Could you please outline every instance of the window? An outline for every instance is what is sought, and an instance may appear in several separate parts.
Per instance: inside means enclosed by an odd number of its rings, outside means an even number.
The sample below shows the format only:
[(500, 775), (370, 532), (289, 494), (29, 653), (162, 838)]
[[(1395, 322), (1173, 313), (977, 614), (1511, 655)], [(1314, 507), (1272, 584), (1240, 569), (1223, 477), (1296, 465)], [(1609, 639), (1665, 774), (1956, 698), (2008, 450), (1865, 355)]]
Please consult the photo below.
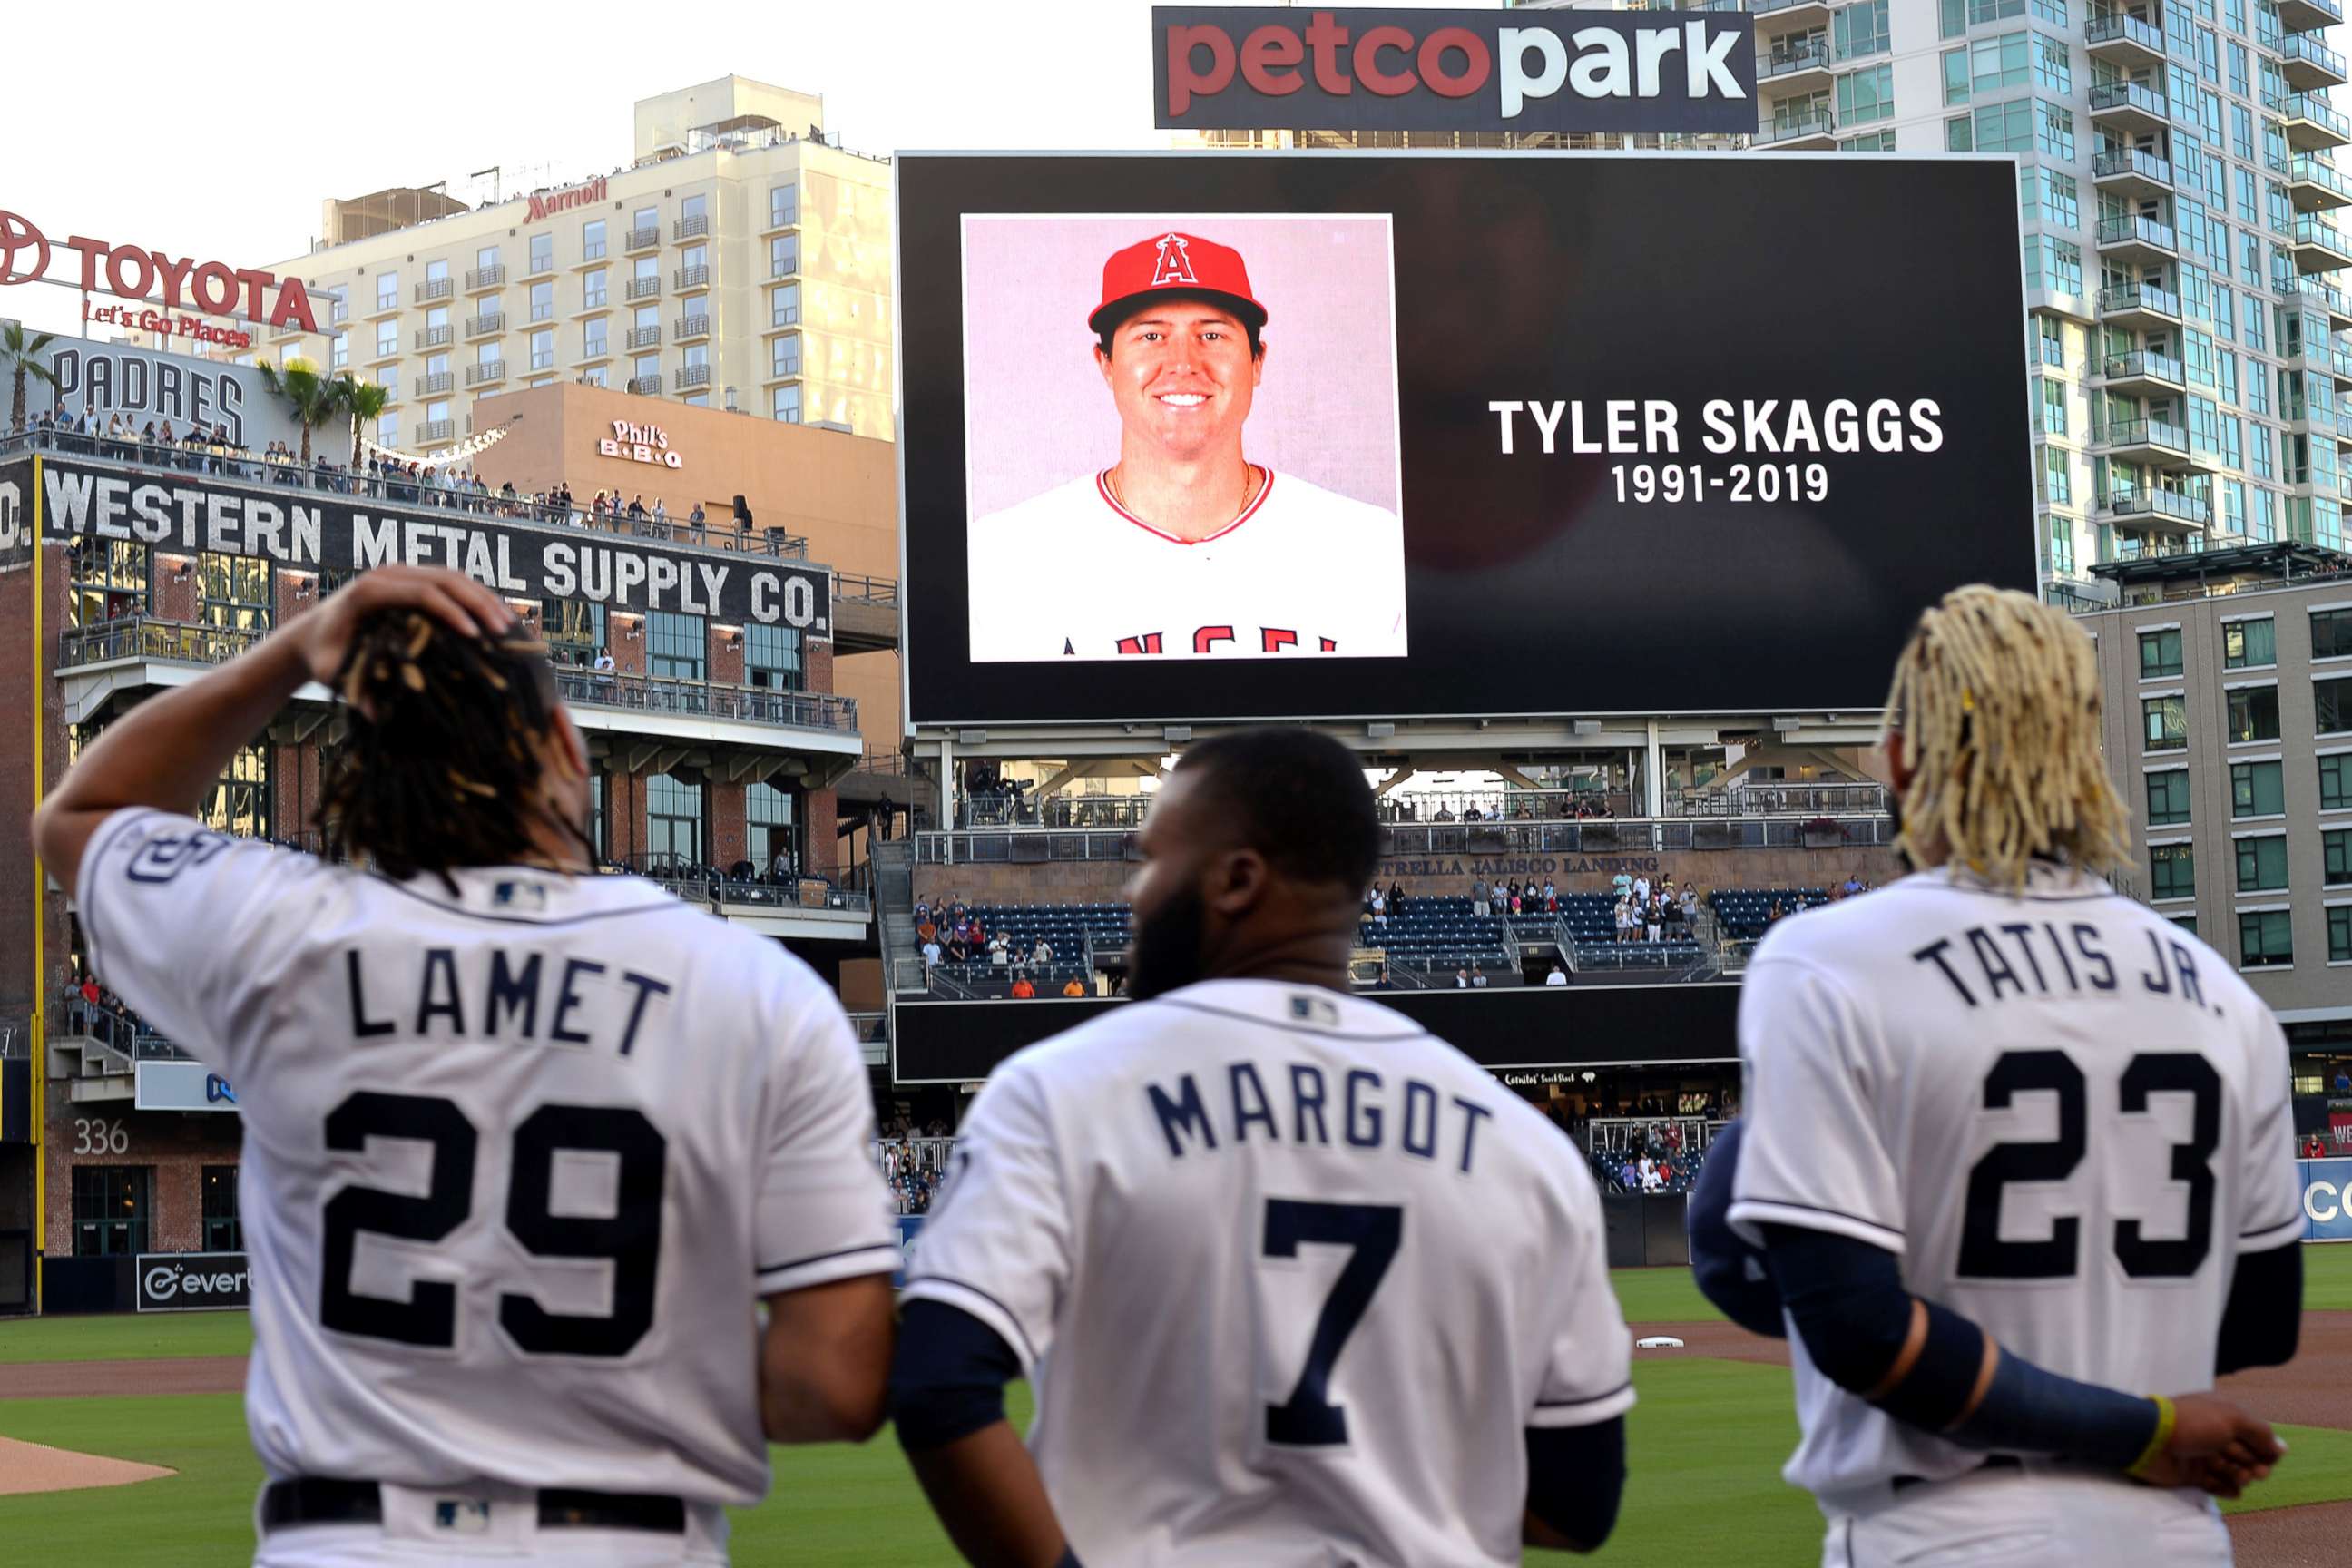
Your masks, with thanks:
[(2068, 434), (2067, 385), (2064, 382), (2050, 378), (2042, 378), (2039, 383), (2043, 432), (2048, 435), (2063, 437)]
[(2068, 47), (2063, 43), (2036, 33), (2033, 38), (2036, 78), (2042, 86), (2062, 95), (2071, 93), (2072, 79)]
[(772, 277), (787, 277), (798, 271), (799, 237), (797, 234), (784, 234), (776, 237), (771, 240), (771, 264)]
[(88, 627), (108, 621), (149, 614), (151, 547), (140, 542), (84, 538), (66, 552), (70, 576), (68, 618), (74, 626)]
[(395, 448), (399, 446), (398, 434), (398, 416), (394, 413), (383, 413), (378, 416), (374, 438), (378, 445), (390, 448)]
[(482, 342), (478, 348), (478, 363), (484, 365), (498, 364), (502, 361), (502, 342), (497, 339)]
[[(2040, 363), (2063, 370), (2066, 364), (2064, 323), (2053, 316), (2037, 314), (2034, 318)], [(2025, 171), (2023, 177), (2030, 178), (2032, 171)], [(2031, 205), (2030, 194), (2024, 205)]]
[(610, 385), (610, 370), (608, 365), (597, 364), (581, 371), (580, 380), (584, 384), (605, 387)]
[(2232, 801), (2231, 813), (2233, 819), (2284, 814), (2282, 762), (2234, 763), (2230, 768)]
[(2267, 618), (2230, 623), (2221, 627), (2225, 668), (2232, 669), (2266, 667), (2276, 664), (2274, 621)]
[(794, 795), (766, 782), (750, 784), (745, 792), (747, 856), (760, 874), (772, 874), (779, 854), (789, 856), (791, 866), (796, 868), (803, 865), (802, 847), (795, 830)]
[(2284, 890), (2288, 888), (2287, 841), (2282, 833), (2234, 839), (2236, 865), (2236, 890), (2241, 893)]
[(555, 363), (554, 334), (552, 329), (541, 329), (530, 332), (529, 342), (529, 366), (531, 371), (541, 371), (552, 368)]
[(595, 358), (604, 356), (608, 352), (607, 318), (596, 318), (583, 323), (583, 358)]
[(798, 223), (797, 183), (788, 183), (772, 187), (770, 194), (769, 226), (778, 226)]
[(2053, 515), (2049, 519), (2048, 542), (2048, 571), (2057, 575), (2072, 574), (2075, 566), (2074, 535), (2073, 523), (2063, 517)]
[(2324, 867), (2323, 880), (2329, 887), (2352, 885), (2352, 829), (2335, 829), (2323, 833)]
[(800, 285), (796, 282), (787, 282), (772, 290), (772, 326), (780, 327), (796, 324), (801, 321)]
[(2293, 964), (2291, 912), (2284, 910), (2240, 913), (2241, 967), (2284, 966)]
[(2149, 752), (2181, 750), (2187, 747), (2184, 700), (2180, 695), (2143, 700), (2144, 750)]
[(772, 415), (776, 421), (795, 424), (802, 422), (802, 388), (797, 385), (781, 385), (773, 389), (772, 403)]
[(591, 794), (588, 831), (593, 855), (600, 862), (609, 858), (610, 831), (609, 779), (607, 772), (603, 767), (593, 767), (590, 777)]
[(2039, 146), (2045, 154), (2071, 163), (2076, 156), (2073, 114), (2070, 109), (2044, 102), (2039, 104), (2040, 113)]
[(427, 284), (447, 280), (449, 274), (448, 261), (444, 258), (430, 260), (425, 264), (425, 278)]
[(267, 746), (245, 746), (235, 752), (194, 814), (199, 820), (218, 830), (243, 837), (265, 837), (272, 831), (271, 749)]
[(2045, 446), (2042, 450), (2042, 468), (2044, 499), (2047, 503), (2055, 506), (2072, 505), (2071, 468), (2066, 453), (2059, 448)]
[(2023, 99), (1977, 108), (1969, 117), (1948, 123), (1948, 147), (1953, 151), (2031, 151), (2033, 144), (2032, 102)]
[(804, 678), (801, 633), (795, 628), (782, 626), (753, 624), (745, 627), (745, 680), (748, 685), (760, 689), (796, 691), (804, 689)]
[(635, 308), (631, 315), (633, 331), (659, 332), (660, 308), (656, 305), (642, 305)]
[(655, 678), (701, 681), (708, 679), (708, 632), (703, 616), (663, 611), (651, 611), (646, 625), (647, 672)]
[(538, 322), (552, 320), (555, 312), (554, 285), (552, 280), (543, 280), (530, 284), (528, 289), (528, 304), (529, 321)]
[(2273, 686), (2235, 689), (2228, 693), (2228, 714), (2225, 742), (2232, 744), (2279, 739), (2278, 689)]
[(583, 275), (583, 309), (594, 309), (604, 307), (608, 299), (608, 268), (596, 267)]
[(583, 259), (593, 260), (606, 256), (606, 220), (600, 218), (585, 222), (583, 230)]
[(450, 308), (446, 305), (434, 306), (426, 311), (425, 325), (428, 331), (445, 334), (449, 331), (451, 321)]
[(200, 619), (205, 626), (266, 633), (272, 624), (273, 605), (268, 559), (206, 552), (199, 556), (199, 574), (202, 597)]
[(707, 244), (697, 244), (684, 247), (681, 263), (684, 268), (690, 269), (702, 268), (708, 267), (709, 252)]
[(379, 359), (396, 355), (400, 353), (398, 327), (395, 320), (388, 319), (378, 323), (375, 353)]
[(237, 1165), (205, 1165), (200, 1171), (203, 1250), (214, 1252), (243, 1251), (242, 1231), (238, 1205), (238, 1169)]
[(2153, 772), (2144, 775), (2147, 802), (2147, 822), (2149, 826), (2178, 826), (2190, 821), (2190, 790), (2189, 771), (2184, 768)]
[[(2021, 206), (2023, 216), (2028, 223), (2039, 221), (2071, 229), (2079, 226), (2079, 188), (2074, 177), (2060, 172), (2028, 166), (2020, 169)], [(2055, 325), (2046, 318), (2042, 319), (2045, 329)], [(2045, 363), (2063, 363), (2063, 360), (2048, 361), (2045, 354)]]
[(398, 276), (396, 270), (388, 270), (376, 275), (376, 307), (379, 310), (397, 309), (399, 304), (398, 290)]
[(683, 220), (706, 219), (708, 215), (708, 198), (706, 194), (692, 194), (682, 198), (680, 205), (680, 216)]
[(1888, 17), (1888, 0), (1869, 0), (1865, 3), (1848, 6), (1832, 13), (1832, 43), (1835, 58), (1842, 60), (1887, 51), (1891, 46)]
[(657, 381), (659, 376), (659, 357), (657, 353), (646, 353), (634, 356), (632, 363), (632, 379), (639, 381)]
[(2080, 246), (2049, 234), (2029, 236), (2023, 245), (2028, 288), (2043, 289), (2063, 294), (2080, 295), (2084, 292), (2084, 278)]
[(2194, 846), (2188, 842), (2150, 846), (2151, 898), (2158, 900), (2194, 897)]
[(801, 338), (799, 332), (782, 334), (772, 342), (772, 375), (780, 378), (796, 376), (801, 374)]
[(2197, 919), (2193, 913), (2179, 913), (2167, 916), (2168, 922), (2194, 936), (2197, 931)]
[(1897, 150), (1897, 140), (1895, 132), (1890, 129), (1844, 138), (1840, 143), (1840, 150), (1846, 152), (1875, 153), (1882, 152), (1891, 153)]
[(551, 662), (560, 667), (588, 668), (606, 645), (604, 605), (577, 599), (552, 599), (544, 601), (540, 623)]
[(151, 1251), (150, 1232), (152, 1205), (152, 1166), (72, 1165), (73, 1254), (78, 1257), (122, 1256)]
[(534, 274), (551, 269), (553, 263), (553, 241), (551, 234), (544, 233), (530, 237), (528, 244), (530, 259), (529, 271)]
[(2309, 616), (2312, 658), (2316, 659), (2352, 656), (2352, 608), (2313, 611)]
[(632, 281), (657, 280), (660, 268), (660, 261), (657, 256), (649, 255), (637, 257), (632, 264)]
[(2177, 677), (2183, 673), (2182, 634), (2178, 628), (2143, 632), (2137, 636), (2141, 679), (2160, 677)]
[[(2352, 757), (2343, 753), (2321, 755), (2317, 760), (2320, 799), (2319, 805), (2323, 811), (2352, 809)], [(2266, 764), (2275, 769), (2281, 764)]]
[(2352, 962), (2352, 906), (2336, 906), (2326, 910), (2327, 926), (2328, 957), (2330, 963)]
[(705, 863), (704, 790), (699, 773), (690, 772), (654, 774), (646, 782), (648, 868), (676, 865), (697, 866)]
[(658, 230), (658, 206), (646, 205), (633, 210), (631, 226), (632, 231)]
[(2325, 734), (2352, 731), (2352, 677), (2314, 682), (2315, 704), (2315, 729), (2317, 733)]
[(707, 342), (694, 342), (686, 346), (683, 352), (683, 362), (687, 367), (705, 366), (709, 365), (709, 347)]
[(329, 364), (331, 370), (342, 370), (348, 368), (350, 362), (350, 349), (348, 333), (338, 333), (331, 336)]
[(2066, 0), (2030, 0), (2029, 9), (2033, 16), (2061, 27), (2068, 26), (2069, 10)]

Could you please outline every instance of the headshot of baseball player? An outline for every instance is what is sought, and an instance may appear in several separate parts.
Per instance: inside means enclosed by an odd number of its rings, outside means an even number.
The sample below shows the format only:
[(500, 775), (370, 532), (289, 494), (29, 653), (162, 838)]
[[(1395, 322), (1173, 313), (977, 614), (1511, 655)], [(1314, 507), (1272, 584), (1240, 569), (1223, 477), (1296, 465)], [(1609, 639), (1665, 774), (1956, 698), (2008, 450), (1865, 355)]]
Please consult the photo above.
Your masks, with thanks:
[[(248, 1431), (264, 1468), (257, 1563), (277, 1568), (501, 1560), (566, 1566), (725, 1563), (729, 1508), (756, 1503), (770, 1487), (769, 1442), (863, 1440), (880, 1424), (893, 1324), (889, 1276), (900, 1261), (880, 1176), (867, 1155), (873, 1105), (855, 1037), (831, 988), (776, 943), (700, 913), (644, 879), (597, 871), (586, 832), (590, 762), (540, 643), (489, 589), (445, 569), (373, 568), (222, 668), (134, 708), (80, 755), (34, 821), (40, 854), (79, 905), (96, 973), (242, 1091), (242, 1213), (252, 1281)], [(311, 682), (340, 695), (349, 733), (323, 783), (324, 858), (211, 830), (189, 816), (236, 750)]]
[[(1242, 250), (1206, 233), (1170, 228), (1123, 243), (1101, 262), (1098, 291), (1083, 315), (1096, 378), (1096, 397), (1117, 415), (1116, 459), (973, 521), (970, 533), (971, 656), (976, 660), (1238, 657), (1401, 657), (1407, 651), (1402, 534), (1397, 512), (1329, 489), (1253, 455), (1249, 422), (1274, 403), (1319, 395), (1297, 380), (1277, 398), (1268, 382), (1269, 365), (1280, 364), (1284, 302), (1260, 294)], [(1033, 297), (1023, 307), (1033, 327), (1039, 304)]]
[[(1612, 1532), (1623, 1481), (1631, 1342), (1609, 1281), (1601, 1203), (1584, 1160), (1532, 1104), (1402, 1015), (1350, 992), (1348, 968), (1362, 890), (1377, 867), (1381, 827), (1360, 761), (1340, 742), (1300, 728), (1236, 731), (1192, 747), (1152, 801), (1129, 888), (1139, 943), (1129, 1004), (1015, 1055), (991, 1075), (964, 1124), (946, 1200), (930, 1212), (908, 1281), (892, 1389), (898, 1436), (951, 1539), (972, 1563), (1519, 1563), (1525, 1543), (1592, 1550)], [(1003, 1385), (1030, 1377), (1038, 1415), (1027, 1447), (1003, 1417)]]
[(2225, 958), (2100, 875), (2126, 858), (2128, 820), (2101, 753), (2101, 688), (2091, 637), (2069, 615), (2021, 593), (1969, 585), (1927, 609), (1897, 663), (1884, 733), (1913, 875), (1775, 924), (1748, 966), (1738, 1010), (1746, 1104), (1738, 1142), (1711, 1153), (1690, 1226), (1698, 1283), (1737, 1321), (1791, 1332), (1801, 1442), (1784, 1474), (1814, 1493), (1829, 1522), (1823, 1563), (1857, 1568), (1918, 1561), (1956, 1542), (1988, 1542), (1971, 1562), (2106, 1565), (2228, 1563), (2231, 1543), (2214, 1503), (2265, 1478), (2284, 1451), (2266, 1422), (2211, 1393), (2216, 1374), (2292, 1360), (2301, 1323), (2303, 1207), (2294, 1161), (2288, 1047), (2280, 1025)]

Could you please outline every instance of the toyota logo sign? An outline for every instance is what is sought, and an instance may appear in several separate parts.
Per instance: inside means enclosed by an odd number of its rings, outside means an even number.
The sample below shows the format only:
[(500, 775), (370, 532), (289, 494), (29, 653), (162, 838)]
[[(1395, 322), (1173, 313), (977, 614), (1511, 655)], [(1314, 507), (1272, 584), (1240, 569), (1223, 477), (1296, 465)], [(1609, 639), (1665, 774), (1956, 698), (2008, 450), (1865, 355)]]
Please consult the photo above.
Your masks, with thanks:
[[(39, 229), (16, 214), (0, 210), (0, 285), (37, 280), (45, 276), (50, 257), (49, 244)], [(37, 248), (37, 258), (30, 267), (20, 271), (16, 264), (18, 253), (28, 247)]]
[[(149, 300), (160, 283), (162, 303), (167, 310), (185, 306), (216, 317), (241, 314), (276, 328), (295, 323), (306, 333), (319, 331), (304, 285), (297, 279), (280, 279), (271, 272), (171, 256), (165, 252), (77, 235), (63, 242), (82, 258), (77, 286), (83, 293), (104, 292), (128, 299)], [(46, 280), (52, 256), (51, 243), (38, 226), (17, 214), (0, 209), (0, 285)], [(265, 304), (265, 289), (276, 289), (274, 300)]]

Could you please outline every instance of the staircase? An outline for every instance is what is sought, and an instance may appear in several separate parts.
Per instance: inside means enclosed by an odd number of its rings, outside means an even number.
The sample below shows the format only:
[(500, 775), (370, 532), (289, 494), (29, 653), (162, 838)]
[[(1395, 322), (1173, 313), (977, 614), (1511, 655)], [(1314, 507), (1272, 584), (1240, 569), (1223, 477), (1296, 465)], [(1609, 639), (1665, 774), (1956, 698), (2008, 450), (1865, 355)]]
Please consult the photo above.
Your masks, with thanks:
[(926, 992), (924, 967), (912, 914), (912, 837), (903, 837), (875, 844), (872, 854), (875, 905), (879, 924), (879, 943), (887, 991), (893, 1003), (901, 995), (919, 996)]

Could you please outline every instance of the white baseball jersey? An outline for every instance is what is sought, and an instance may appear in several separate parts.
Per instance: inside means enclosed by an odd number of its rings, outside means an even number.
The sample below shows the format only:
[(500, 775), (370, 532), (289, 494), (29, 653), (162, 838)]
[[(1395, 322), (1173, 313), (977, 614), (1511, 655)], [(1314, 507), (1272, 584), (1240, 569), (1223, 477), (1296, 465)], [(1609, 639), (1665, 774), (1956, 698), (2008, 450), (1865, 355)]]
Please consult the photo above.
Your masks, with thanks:
[[(2022, 898), (1996, 893), (1939, 868), (1776, 924), (1746, 974), (1738, 1026), (1746, 1084), (1744, 1130), (1730, 1222), (1753, 1241), (1767, 1224), (1800, 1226), (1855, 1237), (1897, 1254), (1906, 1289), (1974, 1320), (2009, 1350), (2063, 1375), (2137, 1394), (2198, 1392), (2212, 1386), (2218, 1332), (2239, 1254), (2297, 1243), (2303, 1225), (2292, 1151), (2288, 1049), (2278, 1024), (2225, 960), (2189, 933), (2091, 877), (2036, 867)], [(1784, 1473), (1833, 1512), (1899, 1475), (1948, 1479), (1984, 1458), (1891, 1418), (1822, 1376), (1791, 1333), (1802, 1441)]]
[(107, 819), (86, 851), (78, 899), (96, 971), (137, 1009), (235, 1084), (244, 1124), (239, 1205), (251, 1267), (255, 1340), (246, 1405), (254, 1445), (271, 1477), (310, 1475), (431, 1487), (471, 1480), (680, 1496), (693, 1502), (750, 1505), (766, 1492), (770, 1468), (757, 1404), (755, 1298), (897, 1267), (883, 1183), (866, 1154), (873, 1112), (861, 1056), (836, 999), (811, 972), (772, 942), (713, 920), (640, 879), (506, 868), (458, 871), (455, 896), (434, 876), (404, 883), (215, 832), (163, 812), (129, 809)]
[(1149, 1564), (1517, 1563), (1527, 1483), (1523, 1428), (1598, 1423), (1631, 1406), (1629, 1335), (1608, 1281), (1599, 1199), (1576, 1148), (1538, 1112), (1449, 1046), (1390, 1010), (1357, 997), (1264, 981), (1222, 980), (1129, 1005), (1012, 1058), (992, 1075), (964, 1126), (946, 1197), (920, 1235), (906, 1294), (961, 1308), (1002, 1335), (1033, 1380), (1037, 1412), (1028, 1442), (1076, 1556), (1093, 1568)]
[(1137, 517), (1112, 498), (1106, 472), (1088, 475), (977, 521), (971, 530), (970, 642), (974, 661), (1287, 656), (1401, 657), (1407, 653), (1402, 527), (1395, 514), (1262, 467), (1259, 495), (1232, 523), (1194, 543), (1177, 539)]

